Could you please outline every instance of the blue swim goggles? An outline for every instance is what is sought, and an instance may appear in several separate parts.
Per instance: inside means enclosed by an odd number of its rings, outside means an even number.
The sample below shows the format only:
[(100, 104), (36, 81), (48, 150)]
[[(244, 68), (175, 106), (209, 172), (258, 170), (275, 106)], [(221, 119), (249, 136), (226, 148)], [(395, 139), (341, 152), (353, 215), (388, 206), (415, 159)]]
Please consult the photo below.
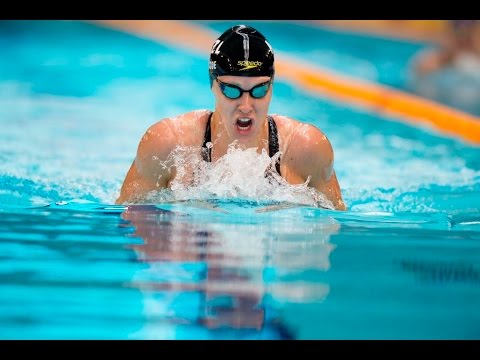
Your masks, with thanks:
[(249, 93), (253, 98), (258, 99), (265, 97), (269, 89), (272, 82), (272, 78), (266, 82), (259, 84), (255, 86), (249, 90), (244, 90), (236, 85), (224, 83), (216, 78), (215, 78), (222, 92), (227, 98), (232, 99), (237, 99), (241, 97), (245, 93)]

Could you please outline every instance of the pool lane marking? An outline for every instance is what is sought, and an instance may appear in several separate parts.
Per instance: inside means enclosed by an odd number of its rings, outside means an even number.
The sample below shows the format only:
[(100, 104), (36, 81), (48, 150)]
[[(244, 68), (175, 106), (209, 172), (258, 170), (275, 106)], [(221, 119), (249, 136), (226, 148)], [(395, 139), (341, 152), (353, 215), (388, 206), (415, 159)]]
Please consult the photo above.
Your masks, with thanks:
[(450, 136), (458, 137), (472, 144), (480, 145), (480, 118), (421, 97), (384, 86), (323, 70), (305, 63), (302, 64), (299, 60), (289, 60), (284, 54), (282, 60), (276, 64), (278, 72), (292, 83), (296, 83), (309, 91), (320, 93), (338, 100), (354, 104), (383, 115), (407, 122), (417, 127), (426, 127)]
[(318, 26), (335, 31), (354, 33), (380, 37), (411, 41), (438, 42), (447, 35), (449, 28), (448, 20), (298, 20), (295, 22), (309, 24), (312, 26)]
[[(416, 127), (432, 129), (445, 135), (459, 138), (471, 144), (480, 145), (480, 118), (438, 103), (396, 89), (332, 72), (303, 62), (280, 52), (276, 50), (276, 75), (285, 79), (294, 84), (314, 93), (329, 97), (336, 101), (346, 102), (408, 123)], [(215, 32), (187, 21), (163, 20), (94, 20), (93, 23), (132, 33), (138, 36), (168, 44), (176, 47), (180, 47), (206, 55), (210, 52), (211, 45), (219, 35)]]

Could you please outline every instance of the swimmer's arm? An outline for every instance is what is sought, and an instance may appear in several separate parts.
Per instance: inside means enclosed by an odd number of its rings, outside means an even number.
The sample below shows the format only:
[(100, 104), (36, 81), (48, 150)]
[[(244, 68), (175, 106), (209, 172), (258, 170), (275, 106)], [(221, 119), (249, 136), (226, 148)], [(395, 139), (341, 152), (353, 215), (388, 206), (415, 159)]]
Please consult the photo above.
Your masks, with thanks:
[(293, 156), (300, 160), (295, 162), (296, 171), (305, 182), (310, 175), (309, 186), (313, 187), (325, 195), (333, 204), (336, 210), (347, 210), (343, 200), (339, 184), (334, 169), (334, 155), (332, 146), (328, 139), (320, 130), (313, 126), (309, 125), (307, 130), (301, 134), (297, 134), (292, 151)]
[(166, 188), (173, 175), (167, 162), (168, 157), (175, 145), (175, 137), (169, 125), (170, 119), (165, 119), (151, 126), (146, 132), (139, 143), (136, 156), (127, 174), (120, 191), (116, 204), (128, 203), (143, 199), (151, 191)]

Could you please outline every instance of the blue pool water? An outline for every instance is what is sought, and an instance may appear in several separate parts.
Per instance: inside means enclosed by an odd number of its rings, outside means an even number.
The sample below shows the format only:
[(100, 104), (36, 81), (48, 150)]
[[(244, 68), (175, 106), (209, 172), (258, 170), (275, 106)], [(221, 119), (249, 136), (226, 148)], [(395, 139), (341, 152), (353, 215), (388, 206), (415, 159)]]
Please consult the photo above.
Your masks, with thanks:
[[(358, 109), (310, 93), (276, 78), (271, 113), (283, 113), (316, 125), (327, 134), (335, 150), (335, 167), (349, 211), (339, 212), (305, 206), (244, 198), (221, 198), (125, 207), (113, 205), (142, 133), (156, 120), (190, 110), (214, 106), (207, 79), (207, 60), (198, 54), (81, 22), (69, 21), (0, 21), (0, 179), (0, 339), (478, 339), (480, 335), (480, 149), (426, 129), (413, 128), (396, 119)], [(315, 44), (318, 58), (334, 57), (328, 42), (340, 43), (318, 28), (285, 24), (285, 37), (279, 36), (271, 23), (258, 24), (275, 48), (299, 57), (305, 49), (293, 47), (296, 32), (324, 38), (322, 47)], [(384, 45), (362, 36), (358, 41), (352, 36), (342, 49), (360, 52), (387, 47), (396, 68), (406, 64), (407, 54), (419, 44)], [(223, 29), (219, 22), (201, 22), (204, 27)], [(395, 72), (383, 69), (377, 73), (394, 80)], [(335, 70), (351, 75), (340, 59)]]

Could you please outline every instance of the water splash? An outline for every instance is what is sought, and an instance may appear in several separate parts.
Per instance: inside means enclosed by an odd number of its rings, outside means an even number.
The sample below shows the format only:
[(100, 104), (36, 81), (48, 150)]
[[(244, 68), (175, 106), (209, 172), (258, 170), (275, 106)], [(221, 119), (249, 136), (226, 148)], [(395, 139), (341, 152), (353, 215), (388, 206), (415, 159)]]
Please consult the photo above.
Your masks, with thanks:
[(213, 163), (204, 161), (201, 155), (201, 149), (197, 147), (186, 147), (178, 146), (164, 162), (159, 162), (159, 166), (165, 166), (177, 173), (174, 179), (170, 184), (170, 189), (165, 189), (152, 191), (140, 202), (160, 202), (193, 199), (197, 200), (235, 198), (254, 201), (258, 203), (271, 202), (286, 202), (330, 209), (334, 209), (333, 204), (320, 192), (308, 185), (310, 178), (301, 184), (291, 185), (274, 170), (280, 153), (270, 158), (265, 150), (258, 154), (257, 148), (241, 149), (235, 142), (229, 146), (226, 154)]

